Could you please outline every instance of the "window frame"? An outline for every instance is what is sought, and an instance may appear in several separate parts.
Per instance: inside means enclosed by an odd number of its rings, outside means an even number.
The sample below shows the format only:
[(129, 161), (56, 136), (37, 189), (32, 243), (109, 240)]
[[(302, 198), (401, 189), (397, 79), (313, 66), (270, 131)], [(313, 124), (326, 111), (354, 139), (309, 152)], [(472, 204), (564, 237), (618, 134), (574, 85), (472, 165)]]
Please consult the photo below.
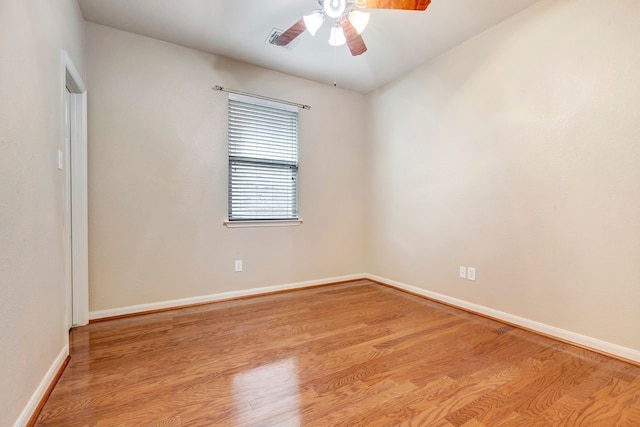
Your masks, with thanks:
[[(270, 226), (275, 227), (300, 225), (302, 221), (299, 210), (299, 113), (298, 108), (284, 103), (253, 97), (243, 94), (230, 93), (228, 101), (227, 151), (228, 155), (228, 205), (227, 218), (223, 224), (230, 228)], [(261, 157), (233, 155), (232, 150), (231, 124), (232, 116), (232, 102), (236, 102), (290, 112), (295, 112), (295, 161), (277, 159), (277, 150), (272, 147), (272, 156)], [(289, 217), (275, 216), (271, 218), (267, 216), (263, 217), (249, 217), (242, 218), (242, 215), (233, 215), (233, 169), (234, 165), (258, 168), (273, 168), (288, 172), (293, 171), (294, 181), (293, 193), (284, 189), (284, 193), (292, 197), (291, 212), (295, 213), (297, 217)], [(247, 148), (236, 143), (233, 149)]]

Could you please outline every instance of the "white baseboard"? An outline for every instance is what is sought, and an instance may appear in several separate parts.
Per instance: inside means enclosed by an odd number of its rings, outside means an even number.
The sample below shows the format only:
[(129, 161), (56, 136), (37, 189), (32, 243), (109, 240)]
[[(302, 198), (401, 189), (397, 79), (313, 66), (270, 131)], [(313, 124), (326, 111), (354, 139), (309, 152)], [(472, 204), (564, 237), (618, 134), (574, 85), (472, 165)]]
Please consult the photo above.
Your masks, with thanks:
[(41, 381), (39, 385), (31, 397), (17, 420), (14, 424), (14, 427), (24, 427), (28, 423), (57, 374), (69, 354), (69, 347), (65, 346), (56, 358)]
[(392, 287), (410, 292), (457, 307), (476, 313), (500, 320), (581, 346), (612, 355), (635, 362), (640, 362), (640, 351), (618, 345), (535, 321), (473, 303), (458, 299), (393, 280), (370, 274), (365, 274), (365, 277), (371, 280), (386, 284)]
[(219, 301), (249, 296), (253, 296), (286, 290), (299, 289), (309, 287), (345, 281), (356, 280), (365, 278), (366, 274), (354, 274), (348, 275), (308, 281), (243, 290), (226, 292), (194, 297), (128, 306), (118, 308), (94, 311), (89, 313), (89, 319), (93, 320), (117, 316), (140, 313), (148, 311), (158, 310), (191, 305)]
[(629, 360), (640, 363), (640, 351), (615, 344), (542, 323), (473, 303), (469, 302), (375, 275), (364, 273), (273, 286), (226, 292), (196, 297), (165, 301), (90, 312), (88, 317), (92, 320), (156, 310), (224, 300), (248, 296), (253, 296), (285, 290), (298, 289), (307, 287), (365, 278), (397, 288), (476, 313), (500, 320), (581, 346)]

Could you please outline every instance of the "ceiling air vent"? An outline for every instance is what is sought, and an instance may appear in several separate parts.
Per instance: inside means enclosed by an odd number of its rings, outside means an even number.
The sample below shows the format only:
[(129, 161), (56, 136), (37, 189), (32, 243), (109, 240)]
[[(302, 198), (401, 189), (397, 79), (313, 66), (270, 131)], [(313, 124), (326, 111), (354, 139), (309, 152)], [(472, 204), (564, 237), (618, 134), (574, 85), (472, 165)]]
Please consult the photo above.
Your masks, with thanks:
[(275, 41), (284, 31), (274, 28), (273, 28), (265, 41), (268, 44), (285, 49), (286, 50), (293, 50), (294, 47), (299, 43), (300, 39), (301, 38), (297, 38), (287, 45), (285, 46), (280, 46), (275, 44)]

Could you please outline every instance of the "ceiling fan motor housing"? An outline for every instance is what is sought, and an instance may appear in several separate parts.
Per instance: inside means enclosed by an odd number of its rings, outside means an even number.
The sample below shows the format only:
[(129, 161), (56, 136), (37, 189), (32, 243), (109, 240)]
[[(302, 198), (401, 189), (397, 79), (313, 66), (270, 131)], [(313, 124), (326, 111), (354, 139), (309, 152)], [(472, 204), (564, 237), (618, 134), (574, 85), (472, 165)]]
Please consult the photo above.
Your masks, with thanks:
[(332, 18), (338, 18), (345, 12), (346, 4), (346, 0), (324, 0), (323, 4), (323, 8), (326, 15)]

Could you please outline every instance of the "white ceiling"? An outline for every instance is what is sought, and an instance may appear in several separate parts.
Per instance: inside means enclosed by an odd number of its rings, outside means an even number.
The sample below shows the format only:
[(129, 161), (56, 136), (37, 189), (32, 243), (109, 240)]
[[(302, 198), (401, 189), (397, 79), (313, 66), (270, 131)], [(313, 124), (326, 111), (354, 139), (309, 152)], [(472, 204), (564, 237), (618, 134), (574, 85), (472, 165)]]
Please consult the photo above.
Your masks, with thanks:
[(352, 57), (346, 46), (334, 48), (327, 43), (330, 26), (327, 20), (315, 37), (305, 32), (292, 50), (267, 44), (265, 40), (273, 27), (285, 30), (303, 16), (318, 8), (317, 0), (78, 0), (84, 17), (88, 21), (254, 64), (274, 70), (331, 85), (336, 82), (339, 87), (366, 93), (379, 87), (531, 5), (538, 0), (434, 0), (426, 12), (386, 10), (371, 10), (370, 24), (362, 34), (369, 51), (358, 57)]

